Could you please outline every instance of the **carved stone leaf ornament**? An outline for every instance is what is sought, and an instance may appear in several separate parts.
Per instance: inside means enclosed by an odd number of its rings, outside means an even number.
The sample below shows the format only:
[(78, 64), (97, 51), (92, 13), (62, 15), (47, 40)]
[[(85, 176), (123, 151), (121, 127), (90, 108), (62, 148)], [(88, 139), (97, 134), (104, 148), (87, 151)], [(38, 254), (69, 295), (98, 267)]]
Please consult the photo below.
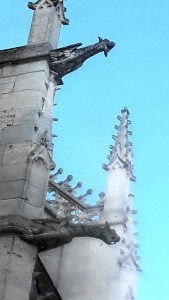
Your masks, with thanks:
[(53, 165), (53, 161), (52, 161), (48, 151), (46, 147), (42, 145), (39, 145), (35, 147), (31, 152), (28, 159), (29, 162), (38, 161), (36, 160), (41, 159), (46, 167), (47, 169), (48, 170), (52, 169), (51, 168), (52, 163)]
[(40, 0), (38, 1), (34, 2), (36, 3), (30, 2), (28, 2), (28, 6), (29, 8), (34, 10), (37, 9), (41, 9), (45, 7), (45, 6), (49, 7), (56, 6), (60, 3), (63, 3), (63, 0)]
[(66, 8), (64, 6), (64, 0), (39, 0), (34, 3), (32, 2), (28, 2), (28, 7), (33, 10), (38, 10), (47, 8), (56, 7), (56, 9), (58, 12), (58, 16), (61, 21), (61, 22), (63, 25), (67, 25), (69, 24), (69, 20), (65, 17)]

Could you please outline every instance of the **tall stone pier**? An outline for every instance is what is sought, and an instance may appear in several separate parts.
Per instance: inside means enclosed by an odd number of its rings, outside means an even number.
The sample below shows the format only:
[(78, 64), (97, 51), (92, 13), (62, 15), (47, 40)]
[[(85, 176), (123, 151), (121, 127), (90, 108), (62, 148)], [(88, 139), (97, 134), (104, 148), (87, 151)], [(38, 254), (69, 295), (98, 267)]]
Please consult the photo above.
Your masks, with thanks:
[[(39, 1), (34, 5), (29, 2), (29, 7), (34, 9), (34, 16), (27, 46), (0, 51), (0, 211), (1, 223), (4, 216), (9, 216), (18, 214), (28, 219), (34, 219), (41, 218), (43, 214), (50, 169), (54, 168), (52, 157), (52, 115), (53, 101), (57, 83), (50, 71), (49, 64), (49, 52), (57, 45), (61, 23), (64, 21), (63, 16), (63, 1)], [(22, 300), (28, 300), (31, 288), (32, 280), (32, 275), (34, 268), (37, 250), (37, 247), (22, 240), (12, 232), (0, 237), (0, 300), (7, 300), (15, 299)]]

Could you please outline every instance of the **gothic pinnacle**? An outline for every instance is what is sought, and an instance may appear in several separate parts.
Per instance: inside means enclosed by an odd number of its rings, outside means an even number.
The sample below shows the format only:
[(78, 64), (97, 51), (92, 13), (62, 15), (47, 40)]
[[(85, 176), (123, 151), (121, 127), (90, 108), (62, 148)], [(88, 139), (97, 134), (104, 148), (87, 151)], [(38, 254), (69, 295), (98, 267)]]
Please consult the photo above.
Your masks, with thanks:
[(117, 130), (117, 134), (116, 135), (112, 135), (113, 140), (114, 139), (115, 143), (114, 145), (110, 145), (110, 154), (106, 157), (110, 160), (108, 164), (104, 164), (103, 167), (106, 170), (108, 170), (110, 166), (116, 164), (117, 162), (125, 168), (127, 169), (127, 171), (130, 175), (130, 179), (134, 181), (135, 181), (135, 177), (133, 176), (131, 163), (133, 155), (132, 150), (132, 143), (128, 140), (128, 136), (133, 134), (132, 133), (132, 132), (128, 130), (128, 128), (131, 123), (131, 122), (128, 118), (130, 114), (128, 109), (129, 108), (125, 107), (121, 111), (122, 115), (117, 117), (117, 118), (120, 122), (120, 124), (119, 125), (115, 125), (115, 129)]

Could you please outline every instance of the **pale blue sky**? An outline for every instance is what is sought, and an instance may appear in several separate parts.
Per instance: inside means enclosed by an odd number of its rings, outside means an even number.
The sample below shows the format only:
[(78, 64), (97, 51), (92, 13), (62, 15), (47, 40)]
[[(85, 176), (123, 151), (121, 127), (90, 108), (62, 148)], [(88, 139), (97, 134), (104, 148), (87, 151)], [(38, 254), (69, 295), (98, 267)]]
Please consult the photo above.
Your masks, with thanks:
[[(106, 182), (106, 173), (100, 166), (107, 161), (106, 157), (109, 152), (109, 146), (112, 142), (111, 135), (115, 133), (114, 125), (118, 123), (116, 117), (125, 105), (130, 109), (132, 123), (131, 128), (133, 134), (132, 139), (133, 145), (135, 174), (138, 181), (131, 186), (135, 196), (135, 207), (139, 212), (137, 217), (139, 224), (136, 231), (139, 231), (140, 254), (141, 258), (140, 264), (144, 272), (139, 275), (137, 300), (169, 300), (169, 285), (168, 274), (169, 260), (168, 256), (169, 250), (168, 234), (169, 230), (169, 219), (168, 215), (169, 205), (169, 161), (168, 157), (169, 139), (169, 40), (168, 36), (169, 26), (169, 0), (134, 0), (127, 1), (115, 0), (100, 1), (96, 0), (67, 0), (66, 4), (68, 11), (66, 15), (70, 20), (70, 25), (62, 27), (60, 46), (81, 42), (85, 45), (96, 43), (98, 35), (116, 42), (116, 46), (105, 59), (102, 53), (88, 60), (81, 69), (65, 77), (62, 89), (58, 92), (56, 97), (58, 104), (55, 108), (55, 116), (60, 119), (54, 130), (59, 136), (55, 144), (55, 160), (58, 167), (63, 167), (65, 171), (65, 177), (71, 173), (74, 177), (74, 183), (81, 180), (84, 184), (84, 189), (93, 188), (94, 192), (90, 199), (97, 202), (97, 196), (100, 191), (105, 190)], [(0, 45), (1, 49), (18, 46), (26, 44), (32, 13), (26, 6), (27, 0), (6, 0), (1, 2), (1, 38)]]

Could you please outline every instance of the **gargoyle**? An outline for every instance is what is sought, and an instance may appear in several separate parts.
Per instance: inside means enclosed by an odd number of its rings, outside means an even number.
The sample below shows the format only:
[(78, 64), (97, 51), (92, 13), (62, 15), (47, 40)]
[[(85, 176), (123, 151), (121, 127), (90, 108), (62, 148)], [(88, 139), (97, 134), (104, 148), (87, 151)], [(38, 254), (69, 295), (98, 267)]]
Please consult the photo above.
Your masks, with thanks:
[(75, 44), (65, 47), (50, 51), (50, 59), (51, 57), (50, 67), (55, 73), (57, 79), (57, 77), (61, 79), (61, 78), (69, 73), (74, 71), (79, 68), (83, 65), (84, 61), (98, 53), (103, 52), (107, 58), (108, 53), (115, 45), (115, 43), (110, 41), (107, 39), (103, 39), (99, 37), (99, 42), (89, 46), (81, 48), (77, 48), (83, 45), (80, 43)]
[(73, 238), (78, 237), (92, 237), (97, 238), (102, 240), (109, 245), (114, 244), (120, 241), (120, 237), (116, 233), (114, 229), (111, 229), (107, 223), (104, 225), (99, 224), (95, 225), (83, 224), (76, 224), (70, 223), (68, 218), (56, 219), (37, 219), (31, 220), (18, 215), (14, 215), (10, 216), (5, 216), (0, 218), (0, 236), (7, 235), (16, 235), (29, 243), (33, 244), (37, 246), (39, 251), (48, 250), (71, 242)]

